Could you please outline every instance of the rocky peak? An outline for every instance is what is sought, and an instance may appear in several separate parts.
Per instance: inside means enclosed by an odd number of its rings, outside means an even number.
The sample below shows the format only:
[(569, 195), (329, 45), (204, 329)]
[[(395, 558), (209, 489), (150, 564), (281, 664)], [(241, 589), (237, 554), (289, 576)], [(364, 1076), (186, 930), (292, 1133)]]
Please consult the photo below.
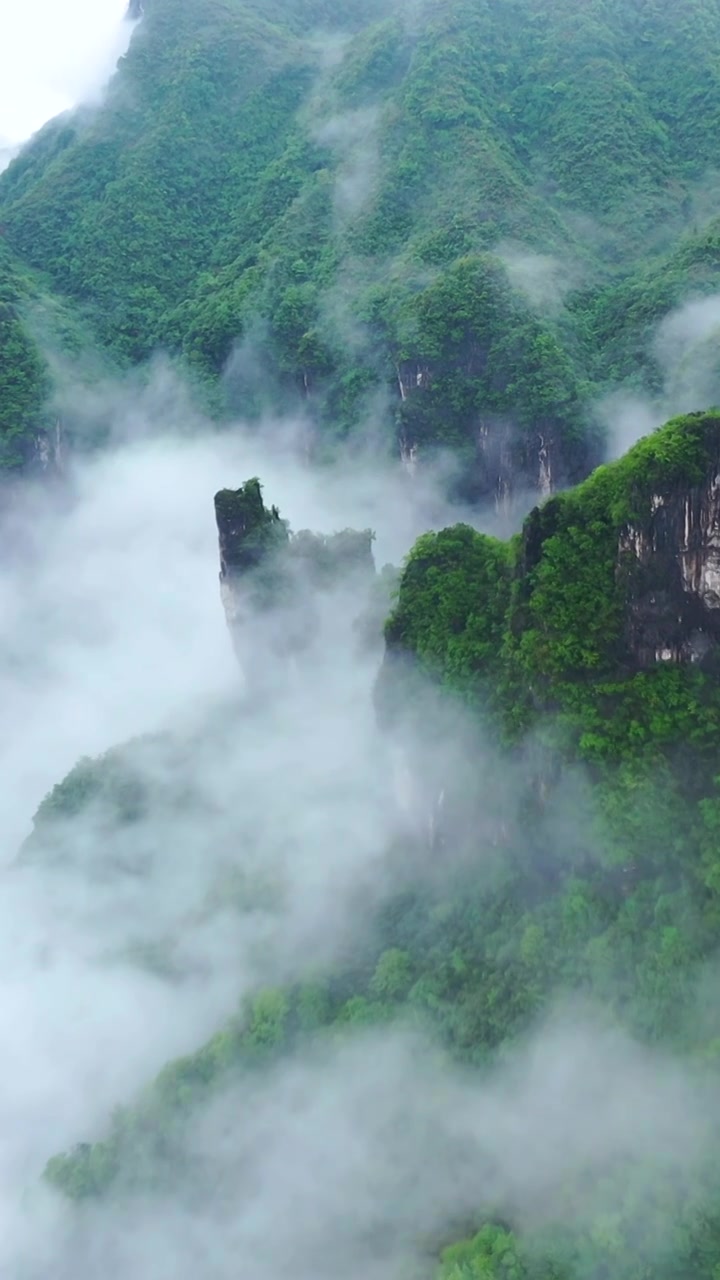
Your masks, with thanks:
[(266, 671), (291, 655), (296, 656), (311, 645), (320, 627), (320, 604), (322, 597), (334, 593), (343, 597), (339, 608), (342, 613), (353, 607), (361, 614), (376, 576), (372, 548), (374, 535), (370, 529), (359, 531), (348, 529), (328, 535), (303, 530), (293, 535), (276, 506), (265, 507), (260, 480), (253, 478), (236, 490), (222, 490), (215, 495), (215, 511), (219, 537), (221, 598), (236, 653), (244, 670), (256, 673), (261, 667)]

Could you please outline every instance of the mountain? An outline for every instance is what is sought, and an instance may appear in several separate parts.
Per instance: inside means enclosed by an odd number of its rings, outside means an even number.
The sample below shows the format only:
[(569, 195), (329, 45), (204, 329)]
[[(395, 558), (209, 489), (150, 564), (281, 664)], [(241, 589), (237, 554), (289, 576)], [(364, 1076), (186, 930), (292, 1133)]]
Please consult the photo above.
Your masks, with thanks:
[(718, 802), (715, 764), (720, 610), (718, 566), (720, 418), (714, 412), (677, 418), (638, 444), (618, 462), (597, 469), (581, 486), (548, 500), (529, 515), (520, 534), (505, 544), (462, 525), (422, 536), (413, 549), (401, 577), (397, 600), (386, 624), (387, 652), (378, 687), (379, 707), (390, 727), (403, 703), (403, 687), (421, 672), (471, 699), (507, 745), (521, 746), (537, 732), (543, 745), (543, 772), (561, 786), (563, 760), (583, 763), (591, 772), (595, 796), (611, 821), (610, 845), (637, 868), (641, 850), (650, 851), (653, 866), (666, 831), (686, 829), (681, 856), (697, 875), (714, 875), (714, 814)]
[[(9, 951), (33, 950), (29, 972), (62, 1028), (28, 1056), (19, 997), (11, 990), (20, 1064), (33, 1059), (22, 1126), (34, 1136), (0, 1190), (31, 1182), (32, 1259), (12, 1264), (27, 1280), (172, 1276), (402, 1280), (717, 1280), (720, 1275), (720, 1017), (717, 994), (720, 869), (720, 431), (718, 147), (720, 116), (720, 0), (690, 0), (675, 9), (647, 0), (274, 0), (132, 0), (133, 37), (102, 102), (49, 122), (0, 175), (0, 466), (14, 493), (32, 493), (23, 573), (40, 579), (39, 593), (7, 592), (18, 618), (2, 663), (38, 685), (36, 703), (18, 696), (13, 724), (44, 752), (49, 691), (67, 678), (72, 697), (48, 704), (79, 723), (88, 701), (127, 692), (108, 632), (123, 635), (146, 693), (163, 674), (148, 668), (140, 614), (153, 604), (192, 678), (152, 726), (76, 763), (44, 798), (4, 884), (37, 905), (36, 939), (11, 920)], [(237, 446), (173, 466), (175, 443), (103, 451), (103, 398), (151, 377), (160, 360), (199, 401), (194, 428)], [(195, 579), (178, 609), (175, 554), (206, 556), (213, 495), (219, 557), (218, 616), (238, 680), (201, 681), (205, 652), (187, 618), (203, 609)], [(420, 534), (401, 565), (376, 566), (369, 510), (387, 525), (421, 488), (424, 472), (441, 475), (443, 526)], [(93, 447), (55, 521), (41, 522), (48, 477)], [(334, 493), (332, 527), (292, 529), (314, 506), (297, 474)], [(301, 465), (268, 426), (275, 420), (306, 427)], [(149, 1012), (134, 1040), (109, 1034), (140, 996)], [(66, 1069), (62, 1114), (48, 1118), (46, 1079)], [(186, 539), (157, 533), (175, 500)], [(266, 495), (254, 462), (283, 455)], [(211, 484), (199, 522), (189, 469)], [(369, 457), (374, 501), (352, 488)], [(499, 511), (516, 532), (496, 537)], [(98, 560), (87, 553), (107, 523)]]
[(19, 305), (22, 297), (22, 288), (7, 252), (0, 244), (0, 350), (3, 354), (0, 369), (0, 466), (8, 470), (27, 465), (33, 454), (37, 438), (36, 431), (43, 420), (44, 405), (48, 387), (45, 362), (36, 342), (23, 321)]
[[(446, 1248), (437, 1276), (564, 1277), (714, 1276), (719, 1253), (717, 1111), (707, 1090), (717, 1078), (717, 1003), (706, 979), (716, 953), (718, 914), (718, 632), (717, 552), (720, 417), (707, 413), (676, 419), (580, 486), (535, 508), (516, 537), (506, 544), (461, 525), (421, 537), (407, 559), (386, 628), (386, 650), (375, 693), (385, 741), (399, 746), (415, 779), (419, 823), (409, 845), (389, 847), (382, 856), (396, 868), (379, 897), (353, 899), (364, 928), (349, 941), (346, 959), (258, 992), (197, 1052), (168, 1065), (134, 1105), (117, 1113), (104, 1139), (50, 1159), (46, 1175), (64, 1194), (91, 1202), (108, 1194), (186, 1196), (195, 1176), (186, 1158), (194, 1118), (237, 1082), (249, 1093), (284, 1060), (301, 1060), (310, 1046), (408, 1021), (476, 1073), (500, 1069), (516, 1084), (513, 1048), (563, 990), (582, 1022), (582, 999), (603, 1007), (614, 1037), (622, 1027), (650, 1046), (672, 1048), (703, 1102), (704, 1143), (647, 1149), (623, 1102), (620, 1146), (585, 1145), (562, 1161), (534, 1152), (540, 1183), (530, 1216), (511, 1176), (498, 1184), (491, 1157), (472, 1193), (471, 1240)], [(93, 840), (123, 875), (118, 851), (174, 845), (194, 812), (190, 789), (180, 810), (159, 784), (147, 787), (168, 747), (132, 746), (78, 767), (40, 808), (32, 841), (36, 857), (69, 849), (105, 793), (117, 835)], [(253, 482), (217, 497), (224, 574), (232, 561), (247, 590), (258, 590), (256, 573), (285, 599), (275, 556), (288, 557), (287, 529)], [(218, 887), (204, 910), (249, 912), (267, 890), (257, 866), (250, 878)], [(251, 731), (247, 710), (225, 717), (224, 734)], [(169, 934), (157, 956), (137, 962), (172, 964), (178, 945)], [(651, 1062), (639, 1067), (639, 1091), (654, 1089)], [(204, 839), (208, 849), (217, 843), (216, 819), (208, 812)], [(250, 628), (245, 641), (267, 653), (266, 640)], [(433, 1215), (413, 1224), (416, 1237), (428, 1229)], [(612, 1089), (631, 1087), (627, 1066)], [(303, 680), (312, 680), (306, 645)], [(602, 1090), (592, 1075), (596, 1107)], [(185, 761), (202, 758), (199, 744)]]
[[(720, 37), (717, 0), (696, 0), (676, 15), (641, 1), (594, 0), (579, 12), (563, 0), (397, 5), (290, 0), (259, 6), (244, 0), (152, 0), (99, 110), (82, 110), (46, 126), (0, 178), (0, 216), (6, 243), (90, 320), (101, 343), (120, 360), (142, 361), (159, 347), (179, 355), (201, 380), (221, 380), (226, 412), (247, 417), (272, 409), (311, 416), (320, 453), (346, 434), (372, 428), (408, 462), (448, 447), (462, 459), (458, 484), (464, 496), (501, 502), (523, 487), (542, 494), (584, 476), (603, 455), (601, 396), (623, 383), (655, 394), (662, 379), (652, 347), (653, 332), (668, 310), (717, 288), (717, 225), (713, 220), (720, 85), (712, 52)], [(695, 377), (671, 410), (699, 409)], [(709, 389), (716, 394), (717, 378), (710, 360)]]
[(54, 477), (63, 469), (65, 454), (75, 448), (81, 451), (104, 437), (101, 421), (87, 423), (74, 406), (82, 387), (97, 386), (103, 377), (119, 375), (118, 362), (101, 349), (90, 326), (75, 306), (53, 291), (46, 276), (31, 269), (12, 252), (4, 239), (0, 237), (0, 488), (27, 476)]

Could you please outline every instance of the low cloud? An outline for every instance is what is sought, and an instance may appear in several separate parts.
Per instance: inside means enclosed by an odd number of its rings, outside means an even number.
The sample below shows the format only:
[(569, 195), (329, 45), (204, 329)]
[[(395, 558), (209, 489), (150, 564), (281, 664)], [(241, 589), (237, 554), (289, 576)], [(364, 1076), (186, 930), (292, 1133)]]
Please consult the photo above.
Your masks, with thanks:
[[(483, 1213), (510, 1216), (519, 1228), (588, 1227), (596, 1219), (612, 1222), (623, 1209), (626, 1173), (632, 1168), (634, 1208), (630, 1247), (646, 1268), (659, 1264), (672, 1242), (672, 1225), (653, 1214), (653, 1201), (695, 1177), (712, 1141), (708, 1116), (717, 1103), (699, 1080), (692, 1083), (673, 1060), (645, 1052), (620, 1033), (604, 1029), (586, 1009), (561, 1012), (508, 1057), (501, 1072), (465, 1074), (419, 1036), (397, 1029), (361, 1033), (338, 1045), (331, 1041), (225, 1091), (196, 1113), (187, 1133), (182, 1160), (163, 1173), (163, 1185), (153, 1194), (121, 1194), (78, 1215), (72, 1227), (55, 1228), (57, 1280), (169, 1276), (182, 1280), (198, 1273), (219, 1280), (250, 1270), (261, 1280), (300, 1274), (385, 1278), (428, 1270), (450, 1224), (480, 1222)], [(29, 1280), (41, 1275), (47, 1240), (28, 1239), (28, 1257), (39, 1251), (41, 1261), (26, 1268)]]
[(377, 191), (380, 169), (380, 161), (378, 137), (379, 111), (376, 107), (335, 115), (315, 127), (312, 134), (318, 144), (329, 148), (335, 154), (337, 167), (335, 172), (334, 201), (337, 215), (340, 219), (353, 218), (369, 205)]
[[(377, 902), (419, 876), (437, 883), (444, 873), (432, 843), (432, 796), (399, 795), (397, 748), (376, 724), (372, 693), (381, 648), (363, 645), (352, 625), (363, 602), (339, 586), (322, 604), (319, 638), (267, 702), (254, 699), (233, 656), (221, 608), (212, 494), (257, 474), (294, 529), (374, 528), (376, 563), (399, 562), (421, 530), (457, 519), (429, 471), (412, 484), (398, 465), (370, 453), (324, 469), (312, 468), (286, 422), (212, 432), (164, 365), (146, 386), (117, 384), (80, 397), (76, 414), (103, 418), (110, 444), (95, 456), (68, 460), (62, 502), (28, 486), (7, 518), (6, 558), (0, 567), (2, 771), (8, 783), (0, 837), (5, 862), (0, 908), (0, 1028), (5, 1046), (0, 1171), (0, 1271), (23, 1280), (90, 1280), (228, 1277), (250, 1268), (261, 1280), (301, 1272), (385, 1280), (404, 1268), (426, 1267), (441, 1241), (499, 1206), (521, 1226), (585, 1221), (608, 1206), (606, 1173), (636, 1158), (651, 1190), (665, 1173), (689, 1179), (703, 1159), (709, 1103), (677, 1064), (638, 1047), (586, 1010), (564, 1012), (505, 1055), (502, 1069), (482, 1076), (453, 1066), (419, 1031), (398, 1025), (341, 1038), (337, 1030), (283, 1062), (218, 1092), (191, 1115), (178, 1160), (142, 1198), (119, 1182), (108, 1197), (78, 1207), (59, 1198), (39, 1181), (47, 1157), (107, 1134), (115, 1105), (130, 1104), (166, 1061), (201, 1045), (258, 985), (311, 979), (354, 951)], [(460, 718), (456, 733), (425, 718), (418, 746), (428, 777), (462, 780), (471, 760), (474, 788), (493, 786), (481, 827), (472, 825), (475, 871), (506, 816), (501, 810), (514, 780), (468, 750)], [(92, 802), (84, 791), (75, 815), (39, 824), (20, 862), (14, 861), (39, 802), (76, 762), (127, 741)], [(661, 1238), (646, 1248), (650, 1264), (665, 1246)]]
[(654, 343), (654, 355), (665, 376), (664, 401), (670, 414), (703, 409), (717, 402), (720, 397), (720, 294), (689, 301), (669, 314), (659, 325)]
[[(168, 1059), (199, 1046), (259, 983), (289, 980), (309, 966), (322, 966), (363, 927), (358, 905), (384, 893), (383, 853), (402, 823), (371, 697), (380, 651), (365, 652), (351, 625), (363, 602), (337, 592), (323, 614), (322, 642), (270, 705), (252, 706), (232, 650), (221, 607), (213, 494), (257, 474), (294, 529), (374, 528), (376, 563), (399, 562), (423, 528), (452, 517), (430, 472), (413, 487), (397, 463), (359, 454), (342, 466), (314, 470), (297, 450), (290, 424), (265, 421), (262, 432), (212, 430), (165, 365), (147, 383), (103, 384), (93, 390), (64, 388), (64, 411), (79, 426), (102, 422), (106, 448), (90, 456), (68, 456), (61, 487), (26, 484), (4, 515), (0, 595), (0, 696), (4, 722), (0, 766), (8, 784), (0, 822), (3, 891), (0, 897), (0, 1019), (6, 1051), (2, 1115), (5, 1140), (0, 1169), (0, 1214), (19, 1221), (25, 1192), (35, 1205), (39, 1175), (49, 1155), (104, 1132), (115, 1104), (130, 1101)], [(131, 740), (104, 768), (110, 783), (74, 817), (39, 826), (20, 863), (15, 862), (40, 802), (82, 757), (96, 757)], [(121, 817), (128, 795), (141, 816)], [(137, 802), (137, 785), (151, 801)]]
[(555, 256), (538, 253), (524, 246), (510, 242), (502, 242), (493, 251), (503, 264), (512, 288), (522, 294), (533, 309), (543, 314), (556, 314), (563, 309), (566, 295), (582, 283), (582, 274), (578, 266), (571, 262), (562, 262)]
[(720, 295), (714, 295), (690, 300), (669, 312), (657, 325), (650, 344), (650, 352), (662, 378), (662, 385), (655, 395), (619, 388), (601, 399), (596, 408), (596, 414), (608, 432), (608, 451), (611, 458), (620, 456), (639, 439), (656, 429), (673, 416), (707, 409), (720, 403)]

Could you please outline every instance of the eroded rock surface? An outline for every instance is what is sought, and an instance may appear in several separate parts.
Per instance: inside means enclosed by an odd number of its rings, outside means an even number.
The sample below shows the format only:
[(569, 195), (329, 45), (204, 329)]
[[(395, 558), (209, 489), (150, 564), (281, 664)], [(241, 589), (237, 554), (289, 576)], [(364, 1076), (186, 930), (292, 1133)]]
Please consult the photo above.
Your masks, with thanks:
[(275, 507), (266, 508), (259, 479), (253, 477), (237, 490), (221, 490), (214, 498), (219, 538), (221, 598), (236, 653), (245, 673), (255, 682), (275, 671), (290, 657), (295, 657), (310, 647), (320, 632), (324, 600), (332, 596), (334, 610), (341, 615), (361, 616), (376, 576), (372, 548), (374, 535), (370, 529), (359, 531), (348, 529), (328, 535), (303, 530), (293, 535)]
[(619, 574), (628, 576), (629, 587), (626, 620), (626, 642), (639, 667), (649, 667), (658, 662), (691, 663), (707, 661), (720, 647), (720, 458), (709, 470), (702, 482), (692, 488), (652, 495), (647, 521), (627, 524), (619, 534)]

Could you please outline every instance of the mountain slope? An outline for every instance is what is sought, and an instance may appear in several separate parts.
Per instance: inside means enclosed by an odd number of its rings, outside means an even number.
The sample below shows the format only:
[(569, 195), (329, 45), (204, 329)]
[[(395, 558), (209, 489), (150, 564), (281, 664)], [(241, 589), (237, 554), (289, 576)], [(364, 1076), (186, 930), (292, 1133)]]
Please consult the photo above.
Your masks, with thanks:
[[(414, 469), (441, 454), (455, 494), (508, 509), (519, 492), (545, 498), (507, 541), (459, 524), (420, 536), (401, 569), (374, 574), (371, 531), (294, 535), (255, 479), (216, 495), (222, 605), (248, 685), (223, 690), (222, 706), (178, 707), (176, 723), (79, 762), (42, 802), (12, 876), (41, 895), (39, 972), (82, 964), (92, 999), (122, 1013), (141, 973), (160, 1012), (175, 992), (185, 1035), (169, 1044), (159, 1026), (155, 1056), (118, 1100), (37, 1139), (61, 1228), (38, 1275), (214, 1274), (463, 1280), (719, 1280), (720, 1011), (716, 994), (720, 913), (720, 431), (718, 358), (720, 223), (714, 212), (720, 141), (720, 0), (691, 0), (674, 11), (653, 0), (404, 0), (390, 11), (382, 0), (148, 0), (104, 103), (48, 124), (0, 178), (0, 469), (19, 472), (47, 459), (67, 354), (103, 356), (125, 371), (166, 349), (231, 421), (281, 411), (311, 423), (316, 460), (369, 435)], [(600, 466), (611, 391), (684, 411), (617, 460)], [(121, 467), (109, 478), (140, 545), (89, 578), (110, 595), (119, 561), (147, 580), (145, 503), (170, 486), (162, 454), (136, 503)], [(95, 1090), (72, 1047), (83, 1014), (52, 984), (73, 1091)], [(63, 602), (103, 644), (104, 625), (61, 578)], [(173, 597), (173, 542), (150, 588)], [(113, 1068), (102, 1036), (86, 1060), (97, 1073)], [(51, 609), (30, 618), (58, 646)], [(66, 563), (79, 572), (91, 522)], [(184, 1015), (202, 1003), (202, 1030)]]
[(679, 16), (642, 3), (545, 4), (516, 0), (490, 5), (447, 0), (440, 4), (326, 6), (305, 0), (259, 7), (248, 0), (208, 0), (202, 5), (155, 0), (138, 26), (102, 108), (49, 124), (0, 179), (0, 214), (9, 243), (91, 316), (102, 340), (115, 354), (139, 361), (159, 346), (178, 352), (205, 377), (223, 377), (228, 408), (246, 415), (279, 408), (309, 413), (324, 441), (379, 418), (407, 460), (448, 445), (461, 454), (465, 495), (503, 500), (509, 489), (554, 487), (587, 473), (602, 448), (592, 409), (594, 399), (620, 376), (647, 385), (647, 330), (625, 307), (619, 279), (632, 275), (642, 310), (656, 312), (657, 288), (641, 272), (664, 272), (663, 255), (674, 250), (672, 303), (684, 301), (695, 287), (686, 249), (672, 249), (712, 208), (720, 86), (711, 50), (720, 44), (720, 11), (715, 0), (698, 0)]
[(40, 351), (22, 316), (23, 287), (11, 259), (4, 246), (0, 243), (0, 471), (16, 471), (27, 466), (36, 455), (45, 424), (44, 405), (48, 387), (47, 371)]
[[(222, 1182), (227, 1143), (207, 1154), (199, 1173), (189, 1156), (196, 1119), (236, 1095), (248, 1099), (287, 1064), (322, 1063), (338, 1044), (362, 1045), (371, 1028), (423, 1030), (426, 1057), (438, 1049), (465, 1064), (473, 1088), (496, 1088), (476, 1140), (485, 1154), (466, 1198), (452, 1180), (457, 1150), (442, 1168), (477, 1235), (444, 1251), (437, 1276), (574, 1278), (714, 1277), (718, 1265), (717, 1060), (720, 1030), (713, 978), (718, 919), (718, 599), (715, 584), (720, 416), (710, 413), (676, 420), (573, 490), (534, 510), (520, 535), (507, 545), (460, 526), (421, 537), (407, 560), (386, 631), (387, 648), (377, 696), (386, 734), (407, 752), (422, 809), (443, 794), (433, 825), (383, 852), (383, 890), (353, 904), (364, 926), (330, 966), (295, 966), (291, 982), (251, 992), (235, 1016), (200, 1050), (169, 1065), (129, 1108), (118, 1112), (102, 1140), (49, 1160), (48, 1179), (70, 1197), (92, 1202), (114, 1186), (119, 1197), (183, 1197)], [(133, 771), (132, 747), (74, 770), (37, 813), (34, 844), (58, 851), (104, 792), (118, 809), (121, 842), (134, 822), (137, 848), (151, 835), (159, 849), (175, 843), (148, 813), (168, 803), (164, 789), (129, 792), (125, 770)], [(677, 1072), (701, 1102), (703, 1133), (650, 1140), (666, 1122), (652, 1099), (668, 1072)], [(518, 1103), (524, 1040), (562, 997), (571, 1011), (532, 1060), (552, 1081), (547, 1111), (538, 1092)], [(587, 1000), (602, 1013), (602, 1031), (576, 1063)], [(238, 912), (247, 912), (264, 886), (251, 859), (249, 876), (236, 883)], [(523, 1135), (520, 1186), (502, 1162), (518, 1124)], [(510, 1096), (513, 1116), (498, 1148), (487, 1136)], [(247, 498), (261, 519), (254, 482), (231, 498), (245, 519)], [(406, 1258), (428, 1230), (429, 1216), (413, 1222)], [(577, 1112), (570, 1101), (578, 1069), (583, 1081)], [(471, 1092), (461, 1126), (473, 1135)], [(629, 1063), (623, 1033), (637, 1037)], [(599, 1137), (588, 1111), (610, 1127)], [(252, 1123), (244, 1108), (239, 1148)], [(359, 1255), (370, 1262), (375, 1246), (366, 1240)], [(255, 553), (254, 526), (247, 524), (248, 551)], [(237, 739), (237, 721), (229, 718), (224, 732)], [(647, 646), (643, 616), (659, 650)], [(107, 833), (92, 856), (106, 857)], [(687, 1106), (676, 1091), (669, 1108)]]

